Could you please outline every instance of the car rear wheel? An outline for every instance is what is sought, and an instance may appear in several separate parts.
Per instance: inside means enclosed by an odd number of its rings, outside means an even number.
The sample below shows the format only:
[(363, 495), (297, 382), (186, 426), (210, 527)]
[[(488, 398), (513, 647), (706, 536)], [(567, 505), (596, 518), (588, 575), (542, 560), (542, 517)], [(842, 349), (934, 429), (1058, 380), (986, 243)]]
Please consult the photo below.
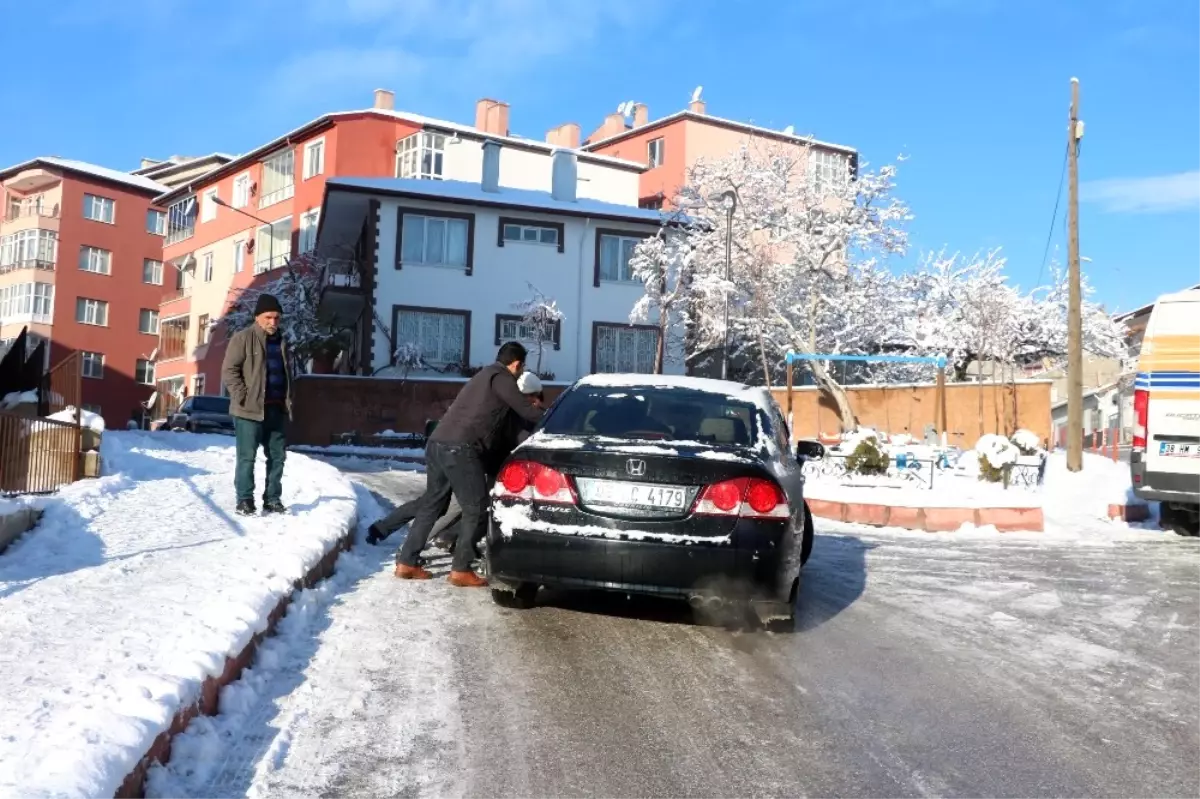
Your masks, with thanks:
[(801, 549), (801, 565), (804, 565), (808, 560), (812, 550), (814, 538), (814, 529), (812, 515), (806, 503), (804, 503), (804, 522), (803, 535)]
[(539, 587), (536, 583), (521, 583), (513, 588), (505, 587), (491, 589), (492, 598), (494, 603), (503, 607), (523, 610), (533, 607)]

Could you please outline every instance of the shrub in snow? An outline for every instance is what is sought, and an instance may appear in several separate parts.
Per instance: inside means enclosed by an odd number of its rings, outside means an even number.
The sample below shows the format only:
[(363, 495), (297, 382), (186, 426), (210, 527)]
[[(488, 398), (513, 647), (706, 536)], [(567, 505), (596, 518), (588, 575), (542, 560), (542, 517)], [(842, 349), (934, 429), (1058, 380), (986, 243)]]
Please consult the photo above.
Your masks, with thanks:
[(1028, 456), (1037, 455), (1041, 450), (1041, 442), (1037, 434), (1025, 429), (1020, 429), (1015, 432), (1010, 439), (1012, 444), (1016, 447), (1020, 454)]
[(853, 449), (846, 459), (847, 472), (865, 475), (880, 475), (886, 473), (890, 462), (889, 456), (884, 449), (878, 437), (873, 434), (858, 437)]
[(1016, 446), (1006, 437), (993, 434), (986, 434), (977, 441), (975, 449), (979, 465), (980, 479), (991, 482), (1003, 482), (1005, 470), (1012, 466), (1016, 462), (1020, 452)]

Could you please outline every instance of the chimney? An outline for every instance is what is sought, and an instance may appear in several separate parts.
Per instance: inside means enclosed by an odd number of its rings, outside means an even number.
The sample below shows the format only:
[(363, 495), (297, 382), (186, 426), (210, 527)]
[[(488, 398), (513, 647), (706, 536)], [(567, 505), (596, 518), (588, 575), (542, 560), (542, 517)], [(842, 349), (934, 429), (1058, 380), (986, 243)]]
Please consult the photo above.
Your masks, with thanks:
[(499, 192), (500, 158), (501, 144), (493, 139), (486, 139), (483, 144), (483, 151), (481, 185), (483, 191), (494, 193)]
[(575, 149), (579, 147), (580, 142), (581, 128), (577, 123), (564, 123), (564, 124), (552, 129), (547, 132), (546, 141), (551, 144), (562, 147)]
[(482, 132), (505, 137), (509, 135), (509, 104), (485, 98), (477, 101), (475, 127)]
[(701, 100), (696, 100), (689, 103), (689, 111), (694, 114), (703, 115), (705, 114), (706, 106), (705, 101)]
[(648, 123), (648, 106), (642, 103), (636, 103), (633, 108), (633, 127), (636, 128), (644, 126)]
[(551, 194), (553, 199), (564, 202), (576, 202), (578, 176), (576, 155), (573, 151), (565, 149), (555, 149), (552, 154), (552, 179)]
[(394, 110), (394, 92), (384, 89), (376, 89), (374, 92), (374, 108), (384, 110)]

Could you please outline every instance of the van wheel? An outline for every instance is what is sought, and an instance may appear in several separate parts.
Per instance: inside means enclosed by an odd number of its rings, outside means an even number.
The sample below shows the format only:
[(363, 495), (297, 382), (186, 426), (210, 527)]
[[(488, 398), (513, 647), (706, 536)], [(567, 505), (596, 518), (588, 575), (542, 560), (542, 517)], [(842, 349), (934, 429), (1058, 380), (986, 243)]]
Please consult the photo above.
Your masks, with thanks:
[(525, 610), (533, 607), (539, 587), (536, 583), (521, 583), (511, 590), (504, 588), (491, 588), (492, 601), (499, 606), (512, 609)]
[(1193, 513), (1170, 506), (1165, 503), (1160, 506), (1160, 513), (1161, 525), (1184, 537), (1195, 537), (1200, 535), (1200, 514)]

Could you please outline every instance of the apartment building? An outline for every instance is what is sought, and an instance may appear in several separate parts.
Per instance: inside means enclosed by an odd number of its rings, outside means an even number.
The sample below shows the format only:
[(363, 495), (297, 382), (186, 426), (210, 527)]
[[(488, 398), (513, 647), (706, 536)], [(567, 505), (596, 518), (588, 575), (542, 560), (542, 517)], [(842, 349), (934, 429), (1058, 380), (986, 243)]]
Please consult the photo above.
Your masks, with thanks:
[[(499, 166), (501, 182), (517, 188), (549, 190), (553, 144), (510, 135), (509, 107), (490, 98), (477, 102), (474, 127), (395, 110), (393, 93), (377, 89), (372, 108), (324, 115), (159, 196), (156, 201), (169, 210), (164, 254), (169, 285), (160, 303), (161, 333), (156, 369), (162, 413), (189, 395), (221, 393), (220, 370), (225, 338), (216, 325), (241, 290), (269, 282), (291, 257), (311, 251), (316, 242), (326, 181), (333, 176), (425, 180), (478, 180), (483, 161), (483, 141), (489, 137), (505, 144)], [(582, 197), (635, 206), (644, 165), (602, 154), (578, 152), (578, 180)]]
[(162, 250), (167, 216), (152, 200), (167, 187), (150, 178), (56, 157), (39, 157), (0, 171), (0, 345), (7, 346), (26, 326), (33, 340), (49, 340), (49, 366), (74, 352), (82, 352), (82, 403), (86, 409), (102, 415), (108, 425), (122, 425), (153, 390), (153, 359), (158, 340), (158, 310), (163, 281)]
[(819, 182), (844, 180), (858, 170), (858, 154), (855, 148), (796, 135), (790, 127), (782, 131), (709, 115), (705, 103), (697, 94), (687, 108), (655, 120), (650, 120), (648, 106), (640, 103), (623, 104), (620, 111), (606, 116), (602, 124), (580, 143), (580, 127), (572, 123), (548, 131), (547, 141), (567, 147), (582, 146), (585, 151), (643, 163), (647, 168), (640, 178), (638, 203), (645, 208), (670, 208), (679, 188), (686, 183), (688, 171), (699, 159), (715, 160), (725, 157), (744, 146), (758, 147), (765, 152), (777, 147), (795, 147), (802, 151), (806, 170)]
[[(388, 375), (394, 370), (394, 354), (402, 343), (418, 347), (428, 368), (407, 373), (411, 376), (457, 377), (492, 361), (502, 340), (524, 340), (531, 351), (529, 366), (565, 382), (593, 372), (654, 372), (660, 332), (656, 324), (630, 324), (630, 314), (645, 288), (630, 272), (630, 257), (637, 242), (656, 233), (664, 223), (662, 212), (579, 196), (578, 153), (563, 148), (552, 153), (552, 184), (545, 190), (511, 188), (499, 180), (505, 145), (496, 140), (485, 142), (480, 176), (474, 181), (338, 178), (328, 180), (317, 255), (339, 260), (348, 252), (360, 253), (354, 273), (335, 273), (322, 295), (322, 315), (356, 325), (353, 350), (347, 354), (352, 373)], [(516, 306), (531, 295), (530, 284), (555, 303), (562, 315), (548, 337), (529, 330)], [(665, 373), (682, 373), (684, 364), (665, 361)]]

